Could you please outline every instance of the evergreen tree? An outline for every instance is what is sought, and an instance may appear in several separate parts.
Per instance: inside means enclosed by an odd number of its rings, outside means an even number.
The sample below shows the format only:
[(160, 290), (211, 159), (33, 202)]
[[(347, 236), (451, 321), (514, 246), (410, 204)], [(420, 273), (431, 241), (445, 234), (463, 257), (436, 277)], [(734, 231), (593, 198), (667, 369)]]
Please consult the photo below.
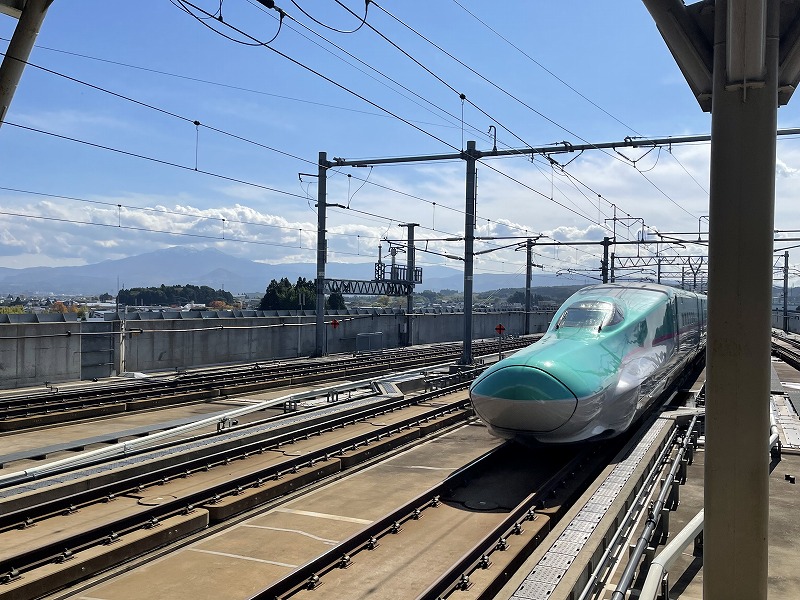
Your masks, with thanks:
[(328, 298), (326, 302), (326, 308), (330, 310), (341, 310), (346, 309), (346, 305), (343, 297), (340, 292), (333, 292)]

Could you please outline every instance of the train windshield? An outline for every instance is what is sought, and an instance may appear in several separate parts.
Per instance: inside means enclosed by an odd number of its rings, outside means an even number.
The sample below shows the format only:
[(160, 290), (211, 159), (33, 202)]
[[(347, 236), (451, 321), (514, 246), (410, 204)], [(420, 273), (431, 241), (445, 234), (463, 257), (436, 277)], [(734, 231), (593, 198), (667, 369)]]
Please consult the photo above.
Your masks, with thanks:
[(555, 328), (558, 329), (566, 327), (577, 328), (588, 328), (601, 329), (619, 323), (624, 319), (621, 310), (614, 304), (610, 302), (598, 301), (579, 301), (569, 306), (563, 313), (556, 324)]

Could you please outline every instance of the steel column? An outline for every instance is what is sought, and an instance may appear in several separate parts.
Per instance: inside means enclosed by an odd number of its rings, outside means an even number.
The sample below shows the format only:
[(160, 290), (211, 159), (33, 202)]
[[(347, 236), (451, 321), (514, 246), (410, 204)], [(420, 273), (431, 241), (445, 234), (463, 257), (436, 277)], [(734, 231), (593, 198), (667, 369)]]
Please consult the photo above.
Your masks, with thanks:
[[(771, 314), (777, 110), (778, 32), (779, 0), (769, 0), (764, 75), (760, 81), (729, 81), (726, 63), (727, 44), (743, 44), (741, 39), (728, 39), (728, 0), (715, 1), (714, 61), (710, 191), (706, 448), (704, 503), (706, 510), (704, 537), (703, 594), (706, 599), (767, 599), (768, 461)], [(757, 11), (758, 0), (747, 3)]]
[(327, 188), (327, 172), (328, 164), (326, 152), (320, 152), (318, 163), (318, 182), (317, 201), (318, 225), (317, 246), (316, 309), (316, 325), (315, 329), (316, 339), (314, 356), (318, 357), (324, 355), (324, 343), (325, 325), (324, 320), (325, 298), (324, 292), (325, 280), (325, 265), (327, 258), (326, 226)]
[(788, 333), (789, 328), (788, 325), (788, 276), (789, 270), (788, 263), (789, 255), (788, 251), (784, 251), (783, 284), (783, 331)]
[(476, 141), (468, 141), (465, 157), (466, 163), (465, 237), (464, 253), (464, 329), (463, 350), (461, 360), (461, 365), (469, 365), (473, 362), (472, 349), (472, 308), (474, 253), (474, 237), (476, 202)]
[(409, 223), (403, 226), (408, 227), (407, 236), (407, 271), (406, 278), (408, 283), (406, 317), (407, 323), (407, 337), (405, 345), (409, 346), (413, 345), (412, 331), (413, 295), (415, 287), (414, 283), (415, 279), (414, 273), (415, 269), (415, 235), (414, 228), (419, 225), (416, 223)]
[(533, 244), (531, 239), (526, 240), (526, 276), (525, 299), (525, 323), (524, 332), (526, 335), (530, 334), (530, 322), (531, 300), (532, 259), (532, 248)]

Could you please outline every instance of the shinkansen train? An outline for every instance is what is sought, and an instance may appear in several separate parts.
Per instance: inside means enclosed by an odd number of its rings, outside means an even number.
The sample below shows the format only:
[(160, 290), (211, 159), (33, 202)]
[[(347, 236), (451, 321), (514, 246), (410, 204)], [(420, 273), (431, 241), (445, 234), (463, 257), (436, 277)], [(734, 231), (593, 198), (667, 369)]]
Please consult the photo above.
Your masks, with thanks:
[(491, 433), (499, 437), (535, 443), (572, 443), (613, 437), (625, 431), (675, 379), (682, 367), (705, 350), (707, 304), (705, 296), (661, 285), (642, 283), (592, 285), (582, 289), (570, 297), (555, 314), (545, 334), (539, 341), (488, 368), (470, 386), (470, 397), (476, 413), (487, 425)]

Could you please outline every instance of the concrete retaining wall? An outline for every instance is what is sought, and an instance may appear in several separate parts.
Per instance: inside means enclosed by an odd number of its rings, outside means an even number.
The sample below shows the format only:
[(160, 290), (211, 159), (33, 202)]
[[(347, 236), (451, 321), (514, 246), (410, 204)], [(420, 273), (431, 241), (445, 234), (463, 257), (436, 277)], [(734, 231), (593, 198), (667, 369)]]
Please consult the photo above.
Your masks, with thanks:
[[(194, 318), (148, 318), (143, 314), (123, 321), (39, 323), (0, 323), (0, 389), (42, 385), (46, 383), (107, 377), (119, 372), (164, 371), (208, 365), (307, 356), (314, 352), (316, 343), (314, 313), (248, 316), (204, 313)], [(404, 313), (351, 314), (342, 312), (326, 315), (326, 322), (339, 321), (338, 328), (326, 326), (326, 353), (356, 352), (357, 335), (381, 333), (379, 345), (372, 339), (372, 348), (392, 348), (403, 344), (407, 338), (408, 318)], [(421, 313), (410, 316), (412, 344), (424, 344), (460, 340), (463, 336), (463, 313)], [(494, 312), (473, 314), (474, 339), (496, 337), (495, 328), (499, 323), (505, 327), (505, 336), (524, 333), (524, 312)], [(537, 312), (531, 314), (531, 333), (543, 332), (546, 328), (553, 313)]]

